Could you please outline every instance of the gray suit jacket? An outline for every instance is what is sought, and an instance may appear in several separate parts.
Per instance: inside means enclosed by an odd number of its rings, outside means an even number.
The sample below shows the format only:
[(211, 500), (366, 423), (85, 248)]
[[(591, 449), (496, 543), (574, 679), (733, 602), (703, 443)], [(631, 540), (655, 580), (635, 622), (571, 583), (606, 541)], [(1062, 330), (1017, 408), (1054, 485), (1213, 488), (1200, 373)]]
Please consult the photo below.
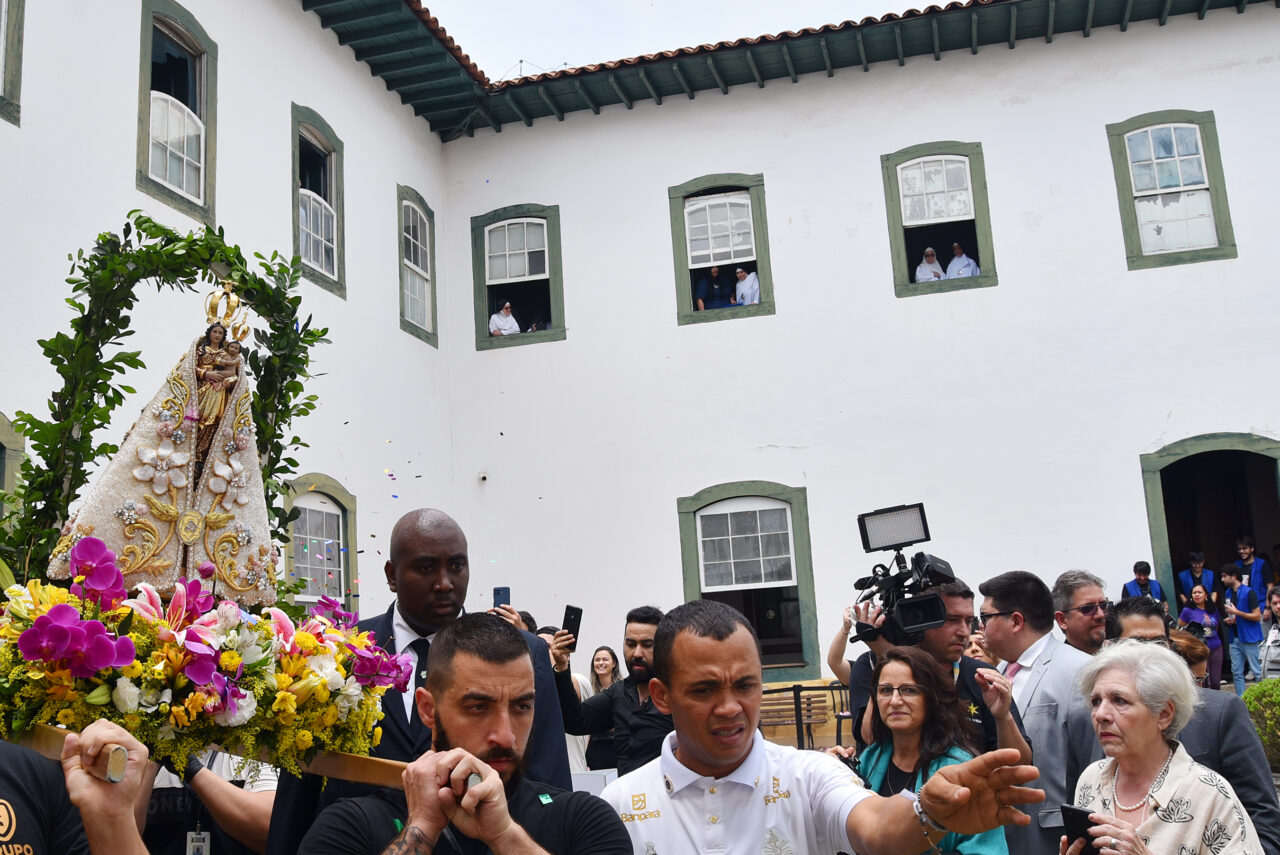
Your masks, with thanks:
[(1074, 802), (1074, 791), (1067, 788), (1068, 747), (1080, 719), (1088, 720), (1088, 709), (1074, 692), (1076, 672), (1091, 659), (1088, 655), (1065, 644), (1050, 633), (1047, 643), (1032, 667), (1024, 698), (1025, 704), (1019, 704), (1027, 735), (1040, 776), (1028, 786), (1043, 789), (1047, 795), (1043, 804), (1023, 806), (1033, 819), (1029, 826), (1006, 826), (1006, 838), (1010, 852), (1022, 855), (1057, 855), (1063, 823), (1060, 806)]
[[(1178, 736), (1180, 742), (1195, 761), (1223, 776), (1234, 790), (1252, 821), (1266, 855), (1280, 855), (1280, 806), (1261, 742), (1244, 703), (1232, 692), (1201, 688), (1198, 692), (1202, 704)], [(1080, 773), (1089, 763), (1102, 758), (1103, 754), (1090, 723), (1087, 729), (1073, 729), (1068, 766), (1069, 781), (1073, 792)]]

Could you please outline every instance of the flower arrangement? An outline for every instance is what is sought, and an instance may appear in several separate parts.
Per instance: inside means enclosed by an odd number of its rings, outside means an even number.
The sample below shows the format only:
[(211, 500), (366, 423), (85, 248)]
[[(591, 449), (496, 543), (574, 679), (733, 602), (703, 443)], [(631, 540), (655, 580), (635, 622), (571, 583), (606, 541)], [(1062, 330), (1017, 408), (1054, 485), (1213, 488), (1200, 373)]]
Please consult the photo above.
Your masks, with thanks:
[[(69, 589), (35, 580), (9, 588), (0, 621), (0, 736), (12, 739), (36, 723), (59, 724), (79, 730), (103, 716), (125, 727), (149, 747), (153, 758), (184, 769), (189, 755), (213, 744), (257, 758), (260, 752), (274, 765), (296, 772), (319, 750), (367, 754), (380, 738), (381, 696), (389, 686), (404, 692), (410, 673), (408, 657), (388, 655), (332, 598), (324, 598), (298, 626), (277, 607), (254, 615), (204, 589), (199, 578), (180, 582), (166, 605), (152, 586), (139, 583), (136, 597), (128, 599), (114, 555), (99, 539), (83, 536), (69, 552), (74, 580)], [(211, 578), (215, 567), (199, 567), (201, 577)]]

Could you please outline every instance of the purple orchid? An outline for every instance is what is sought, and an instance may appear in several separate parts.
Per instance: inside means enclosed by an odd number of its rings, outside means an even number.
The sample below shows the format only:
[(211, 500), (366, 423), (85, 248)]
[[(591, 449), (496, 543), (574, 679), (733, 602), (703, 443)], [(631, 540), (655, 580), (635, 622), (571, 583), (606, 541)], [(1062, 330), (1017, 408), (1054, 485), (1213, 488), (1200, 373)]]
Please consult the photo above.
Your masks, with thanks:
[(404, 654), (393, 656), (380, 648), (363, 649), (352, 645), (347, 645), (354, 657), (351, 664), (351, 673), (359, 684), (366, 687), (381, 686), (392, 686), (397, 692), (403, 692), (407, 689), (412, 671), (412, 667), (408, 656)]
[(327, 617), (335, 626), (346, 627), (355, 623), (355, 615), (342, 609), (342, 604), (334, 598), (327, 596), (322, 596), (315, 606), (309, 611), (311, 615), (317, 617)]
[(72, 594), (86, 601), (95, 603), (100, 609), (107, 610), (115, 608), (126, 596), (122, 575), (115, 562), (116, 557), (99, 538), (84, 537), (71, 549), (68, 557), (73, 577), (84, 576), (83, 584), (76, 582), (71, 587)]
[(79, 624), (80, 616), (75, 608), (67, 604), (59, 604), (52, 607), (47, 613), (36, 618), (32, 627), (21, 634), (18, 640), (19, 650), (26, 661), (56, 661), (63, 658), (71, 637), (71, 629)]
[(193, 579), (178, 582), (174, 589), (180, 587), (184, 589), (184, 601), (186, 613), (183, 623), (185, 625), (192, 622), (214, 608), (215, 599), (212, 593), (204, 590), (199, 580)]
[(212, 647), (194, 640), (189, 635), (184, 644), (185, 648), (193, 656), (184, 667), (183, 672), (194, 684), (203, 685), (210, 683), (217, 672), (217, 654)]

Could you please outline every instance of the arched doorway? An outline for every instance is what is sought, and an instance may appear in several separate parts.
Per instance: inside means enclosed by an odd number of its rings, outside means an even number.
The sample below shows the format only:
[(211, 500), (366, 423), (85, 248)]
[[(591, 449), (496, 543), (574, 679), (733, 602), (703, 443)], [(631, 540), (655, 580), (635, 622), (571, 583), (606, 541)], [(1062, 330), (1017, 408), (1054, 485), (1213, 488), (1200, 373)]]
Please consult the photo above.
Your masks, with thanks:
[(1172, 584), (1172, 573), (1185, 569), (1188, 550), (1204, 551), (1207, 565), (1213, 569), (1236, 558), (1234, 539), (1241, 534), (1252, 534), (1260, 551), (1272, 552), (1272, 545), (1280, 542), (1280, 441), (1252, 434), (1212, 434), (1180, 440), (1141, 458), (1154, 565), (1164, 583)]

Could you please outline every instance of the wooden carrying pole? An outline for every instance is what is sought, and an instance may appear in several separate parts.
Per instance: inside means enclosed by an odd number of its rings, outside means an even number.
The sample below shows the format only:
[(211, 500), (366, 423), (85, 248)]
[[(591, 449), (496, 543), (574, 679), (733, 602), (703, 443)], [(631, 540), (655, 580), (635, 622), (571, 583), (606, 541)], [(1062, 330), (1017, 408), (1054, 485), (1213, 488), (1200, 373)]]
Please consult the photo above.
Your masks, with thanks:
[[(338, 752), (320, 752), (308, 763), (299, 763), (306, 773), (382, 787), (402, 789), (402, 772), (408, 764), (403, 762)], [(60, 761), (64, 741), (69, 731), (44, 724), (36, 724), (14, 741), (50, 759)], [(109, 744), (90, 771), (99, 778), (115, 783), (123, 780), (128, 753), (124, 747), (116, 744)]]

